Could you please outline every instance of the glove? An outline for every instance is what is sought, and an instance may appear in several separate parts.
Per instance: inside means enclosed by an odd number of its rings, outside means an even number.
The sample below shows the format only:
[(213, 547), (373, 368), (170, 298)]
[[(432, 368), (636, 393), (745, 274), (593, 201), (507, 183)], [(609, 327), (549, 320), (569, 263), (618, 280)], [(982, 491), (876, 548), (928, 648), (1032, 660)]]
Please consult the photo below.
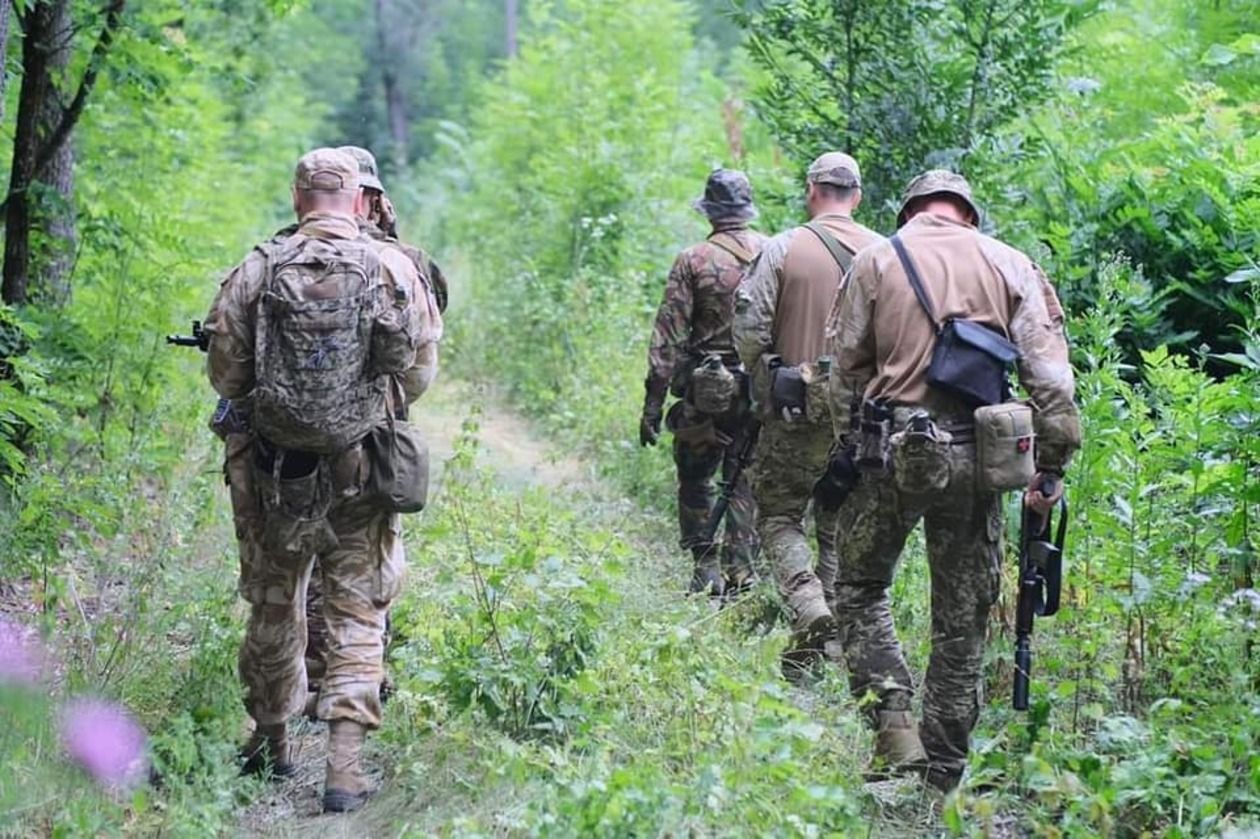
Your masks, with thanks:
[(1064, 495), (1064, 483), (1061, 475), (1051, 472), (1038, 471), (1033, 477), (1024, 496), (1024, 502), (1027, 507), (1043, 517), (1049, 513)]
[(818, 507), (827, 511), (833, 511), (839, 509), (860, 480), (860, 473), (856, 464), (852, 447), (836, 451), (828, 462), (826, 471), (813, 487), (813, 498)]
[(656, 445), (661, 432), (662, 416), (662, 407), (654, 405), (645, 405), (640, 423), (640, 444), (644, 447)]

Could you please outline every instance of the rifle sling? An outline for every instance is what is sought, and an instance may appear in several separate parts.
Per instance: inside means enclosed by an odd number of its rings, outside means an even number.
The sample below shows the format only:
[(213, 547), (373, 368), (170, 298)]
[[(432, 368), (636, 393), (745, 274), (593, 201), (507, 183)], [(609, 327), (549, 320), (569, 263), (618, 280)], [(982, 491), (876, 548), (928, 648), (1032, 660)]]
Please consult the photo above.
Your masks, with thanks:
[(812, 221), (803, 226), (815, 235), (829, 252), (840, 268), (842, 275), (847, 274), (851, 268), (855, 251), (851, 250), (820, 223)]
[[(708, 238), (709, 242), (731, 255), (743, 266), (747, 266), (755, 259), (755, 255), (745, 247), (731, 234), (724, 231), (712, 233)], [(718, 239), (719, 235), (726, 239)]]

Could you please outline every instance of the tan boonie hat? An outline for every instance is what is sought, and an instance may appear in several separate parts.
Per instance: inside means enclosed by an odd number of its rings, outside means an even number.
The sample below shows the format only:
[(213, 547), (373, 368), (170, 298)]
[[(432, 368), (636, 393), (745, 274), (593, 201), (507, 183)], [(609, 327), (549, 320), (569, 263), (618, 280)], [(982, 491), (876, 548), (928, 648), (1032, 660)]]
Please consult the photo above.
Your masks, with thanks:
[(313, 150), (302, 156), (295, 169), (294, 185), (297, 189), (319, 191), (353, 191), (359, 189), (359, 168), (357, 162), (343, 151), (326, 147)]
[(810, 165), (806, 179), (810, 183), (824, 183), (843, 188), (855, 188), (861, 186), (861, 177), (859, 165), (854, 158), (842, 152), (829, 152), (820, 156)]
[(356, 146), (348, 145), (337, 148), (337, 150), (345, 153), (354, 158), (358, 165), (360, 188), (366, 188), (384, 192), (385, 190), (379, 178), (379, 173), (376, 161), (373, 155), (369, 150)]
[(907, 222), (909, 205), (916, 200), (933, 195), (946, 194), (959, 198), (970, 208), (974, 216), (972, 224), (979, 226), (983, 213), (973, 197), (970, 185), (962, 175), (946, 170), (935, 169), (927, 171), (911, 180), (905, 190), (896, 225), (900, 227)]

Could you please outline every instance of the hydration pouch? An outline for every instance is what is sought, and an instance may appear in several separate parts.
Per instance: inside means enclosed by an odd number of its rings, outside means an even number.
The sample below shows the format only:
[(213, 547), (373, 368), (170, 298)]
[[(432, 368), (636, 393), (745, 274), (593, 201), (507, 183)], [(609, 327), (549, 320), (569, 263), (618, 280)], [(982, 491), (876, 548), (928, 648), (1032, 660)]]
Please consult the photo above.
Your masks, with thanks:
[(978, 485), (981, 490), (995, 492), (1027, 488), (1035, 472), (1034, 447), (1035, 439), (1032, 408), (1017, 401), (977, 408), (974, 414), (978, 467)]
[(890, 440), (895, 481), (899, 491), (912, 494), (923, 494), (944, 491), (949, 485), (951, 474), (951, 451), (952, 435), (938, 428), (926, 412), (917, 412), (910, 417), (906, 428), (891, 435)]
[(773, 370), (771, 376), (771, 406), (773, 414), (787, 422), (796, 422), (806, 418), (807, 404), (807, 383), (800, 367), (779, 366)]
[(726, 367), (719, 355), (714, 354), (709, 356), (695, 368), (691, 376), (690, 399), (697, 410), (710, 415), (721, 415), (727, 413), (731, 408), (737, 392), (739, 383), (731, 370)]
[(327, 518), (333, 502), (333, 490), (328, 459), (314, 453), (279, 449), (259, 439), (255, 446), (254, 481), (262, 514), (261, 540), (263, 548), (271, 555), (297, 562), (322, 554), (336, 547), (339, 542)]

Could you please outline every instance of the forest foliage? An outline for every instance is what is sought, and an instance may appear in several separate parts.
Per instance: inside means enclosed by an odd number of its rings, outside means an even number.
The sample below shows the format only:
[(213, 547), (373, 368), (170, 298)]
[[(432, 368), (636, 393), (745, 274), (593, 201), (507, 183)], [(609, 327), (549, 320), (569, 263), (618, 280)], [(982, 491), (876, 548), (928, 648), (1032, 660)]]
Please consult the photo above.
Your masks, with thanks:
[[(454, 279), (445, 348), (449, 371), (491, 383), (667, 525), (673, 478), (667, 451), (640, 451), (635, 439), (648, 331), (674, 253), (706, 232), (689, 204), (716, 165), (746, 169), (763, 208), (758, 225), (768, 233), (800, 220), (803, 169), (824, 148), (849, 148), (869, 173), (861, 220), (886, 231), (903, 180), (922, 167), (948, 165), (968, 175), (996, 234), (1036, 255), (1063, 296), (1087, 441), (1067, 480), (1073, 506), (1067, 608), (1038, 627), (1035, 708), (1026, 719), (1003, 708), (1008, 689), (1011, 602), (994, 611), (989, 691), (971, 776), (999, 791), (953, 802), (944, 815), (948, 830), (968, 835), (998, 808), (1053, 835), (1205, 835), (1260, 819), (1260, 595), (1256, 594), (1257, 505), (1260, 505), (1260, 4), (1254, 0), (535, 0), (521, 4), (518, 38), (508, 39), (504, 3), (289, 1), (129, 2), (69, 144), (72, 177), (33, 191), (32, 288), (56, 291), (0, 306), (0, 596), (57, 644), (60, 693), (95, 692), (126, 702), (149, 729), (162, 785), (125, 800), (102, 796), (19, 749), (47, 745), (51, 717), (27, 721), (38, 734), (17, 746), (19, 772), (0, 773), (0, 811), (27, 806), (26, 818), (73, 833), (228, 831), (239, 800), (257, 793), (231, 771), (232, 743), (240, 730), (233, 647), (240, 635), (229, 571), (234, 561), (204, 415), (209, 401), (195, 354), (166, 349), (163, 335), (204, 312), (221, 272), (287, 219), (291, 164), (306, 147), (355, 141), (377, 149), (407, 233), (438, 255)], [(823, 702), (827, 733), (771, 684), (773, 643), (746, 631), (746, 614), (711, 630), (700, 614), (635, 612), (636, 587), (674, 583), (650, 578), (609, 521), (573, 521), (538, 499), (504, 499), (486, 477), (457, 459), (463, 472), (425, 524), (424, 541), (450, 562), (432, 599), (409, 598), (395, 655), (404, 678), (401, 720), (384, 734), (407, 794), (422, 795), (429, 760), (425, 737), (481, 754), (494, 784), (517, 785), (526, 803), (512, 826), (529, 831), (621, 834), (721, 826), (723, 811), (750, 828), (803, 835), (860, 825), (857, 766), (830, 761), (864, 736), (840, 702)], [(56, 2), (76, 26), (55, 82), (62, 106), (89, 66), (108, 4)], [(897, 583), (897, 618), (921, 663), (928, 632), (921, 562)], [(13, 138), (25, 70), (22, 16), (9, 11), (5, 138)], [(485, 622), (497, 615), (507, 644), (492, 651)], [(702, 642), (710, 630), (734, 651), (715, 659)], [(665, 712), (688, 702), (695, 714), (677, 723)]]

